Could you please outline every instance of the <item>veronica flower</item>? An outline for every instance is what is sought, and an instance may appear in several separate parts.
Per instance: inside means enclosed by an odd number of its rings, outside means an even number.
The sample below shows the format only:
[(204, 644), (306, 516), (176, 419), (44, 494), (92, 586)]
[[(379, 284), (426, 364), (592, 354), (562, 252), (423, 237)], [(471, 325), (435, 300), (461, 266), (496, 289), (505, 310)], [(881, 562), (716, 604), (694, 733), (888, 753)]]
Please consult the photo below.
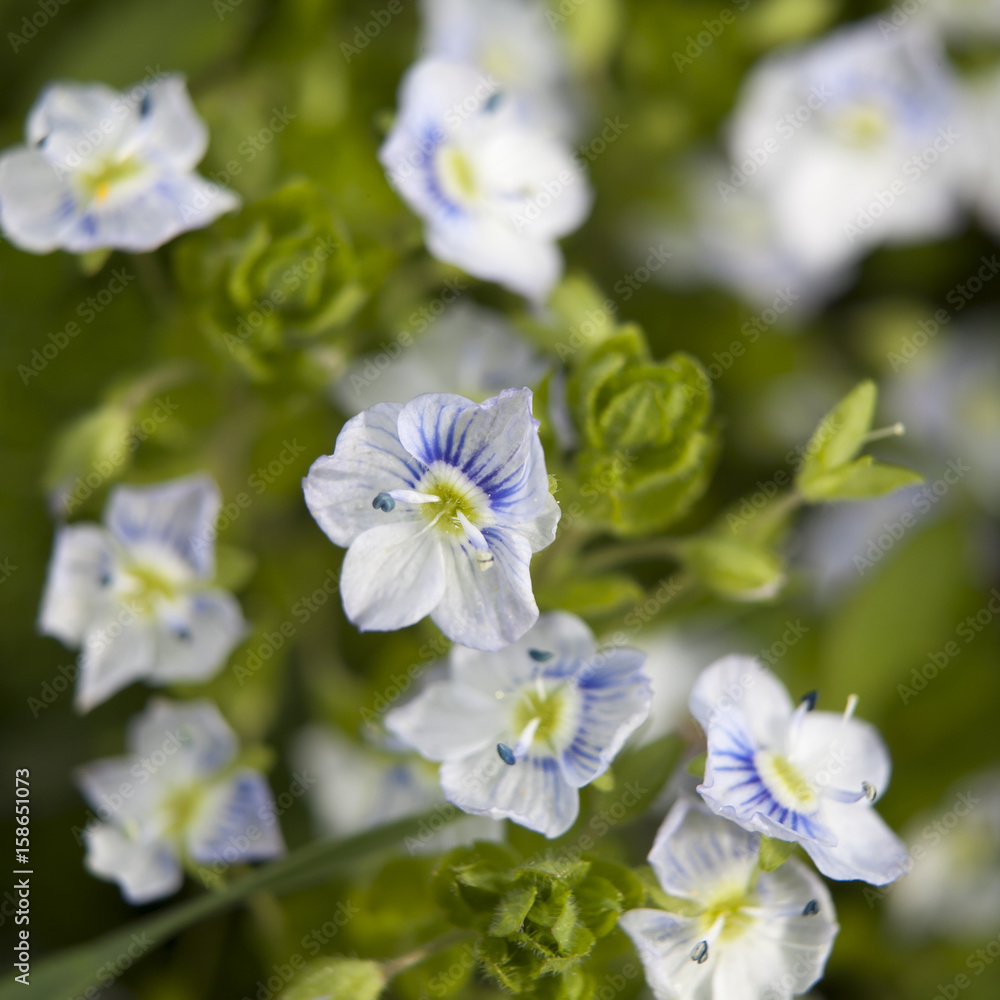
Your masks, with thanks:
[(420, 47), (422, 56), (443, 59), (475, 65), (498, 80), (505, 92), (518, 102), (521, 110), (530, 121), (565, 136), (574, 130), (576, 115), (571, 105), (567, 54), (562, 36), (555, 26), (545, 5), (532, 0), (423, 0), (421, 7), (422, 34)]
[(218, 216), (239, 206), (237, 197), (193, 172), (209, 144), (206, 126), (194, 110), (181, 76), (171, 75), (138, 85), (122, 94), (102, 84), (59, 83), (47, 86), (30, 112), (26, 128), (26, 145), (8, 150), (0, 159), (0, 223), (10, 241), (25, 250), (42, 254), (61, 248), (77, 254), (108, 247), (137, 252), (153, 250), (182, 232), (206, 226)]
[(144, 487), (117, 487), (110, 495), (102, 525), (83, 523), (60, 527), (57, 533), (38, 624), (40, 631), (82, 650), (76, 700), (78, 708), (87, 711), (136, 679), (144, 678), (155, 684), (206, 680), (218, 670), (246, 630), (238, 602), (227, 592), (210, 586), (214, 573), (214, 530), (221, 499), (214, 481), (202, 475)]
[(529, 633), (501, 652), (486, 655), (460, 646), (450, 652), (450, 678), (432, 683), (410, 703), (386, 715), (387, 729), (428, 759), (441, 762), (440, 779), (446, 798), (466, 812), (510, 820), (555, 838), (574, 823), (579, 811), (579, 789), (604, 773), (628, 737), (648, 715), (651, 697), (649, 681), (642, 669), (645, 654), (622, 647), (600, 652), (588, 627), (572, 614), (557, 612), (543, 616)]
[[(439, 805), (444, 808), (439, 781), (431, 765), (398, 752), (394, 753), (356, 743), (335, 730), (313, 726), (300, 732), (294, 747), (294, 758), (301, 769), (316, 776), (316, 784), (310, 789), (309, 803), (320, 834), (329, 837), (345, 837), (416, 814), (427, 812)], [(404, 846), (413, 854), (441, 853), (454, 847), (479, 841), (503, 841), (505, 825), (485, 817), (468, 816), (441, 826), (430, 823), (405, 840)]]
[(762, 194), (768, 203), (778, 241), (807, 270), (834, 270), (882, 242), (903, 243), (939, 238), (955, 229), (961, 220), (960, 202), (967, 172), (963, 144), (971, 141), (958, 88), (947, 68), (938, 38), (912, 22), (898, 31), (884, 31), (877, 17), (840, 29), (810, 45), (766, 56), (749, 74), (730, 124), (728, 148), (734, 172), (731, 185)]
[(334, 454), (317, 459), (303, 483), (306, 503), (321, 528), (337, 544), (348, 548), (341, 575), (341, 594), (346, 615), (363, 631), (400, 629), (428, 615), (450, 639), (478, 649), (496, 650), (522, 636), (538, 618), (529, 572), (530, 555), (552, 543), (560, 511), (550, 492), (543, 453), (531, 407), (531, 391), (509, 389), (479, 405), (457, 395), (426, 394), (406, 404), (380, 403), (349, 420), (338, 437)]
[(712, 814), (690, 799), (682, 797), (672, 809), (659, 830), (648, 859), (664, 892), (685, 904), (681, 913), (655, 909), (634, 909), (620, 916), (619, 925), (633, 940), (643, 964), (648, 984), (658, 1000), (782, 1000), (804, 992), (820, 978), (838, 929), (832, 901), (823, 881), (793, 857), (769, 874), (758, 869), (760, 838)]
[(236, 764), (237, 738), (211, 701), (177, 703), (155, 698), (141, 715), (132, 720), (128, 733), (128, 755), (93, 762), (79, 769), (78, 780), (84, 795), (101, 820), (85, 828), (86, 867), (99, 878), (117, 882), (129, 903), (140, 904), (172, 894), (182, 886), (184, 865), (226, 865), (270, 858), (284, 851), (271, 793), (262, 773)]
[(534, 385), (545, 375), (548, 365), (500, 314), (467, 302), (461, 302), (451, 306), (432, 322), (427, 332), (404, 348), (394, 361), (385, 350), (358, 358), (332, 387), (333, 398), (343, 412), (353, 415), (377, 403), (412, 397), (430, 392), (453, 392), (479, 402), (512, 385)]
[(591, 193), (581, 167), (564, 144), (526, 120), (514, 101), (507, 100), (499, 81), (473, 66), (430, 58), (413, 66), (401, 83), (398, 119), (378, 155), (395, 190), (426, 223), (425, 239), (431, 254), (480, 278), (495, 281), (531, 299), (542, 302), (561, 275), (563, 262), (555, 241), (578, 227), (589, 212)]
[(852, 717), (857, 698), (852, 696), (843, 715), (813, 710), (816, 693), (806, 696), (796, 708), (782, 684), (753, 658), (729, 655), (706, 669), (696, 683), (690, 699), (690, 710), (707, 734), (707, 756), (704, 779), (698, 790), (711, 810), (765, 836), (800, 843), (824, 875), (839, 880), (860, 879), (878, 885), (893, 881), (906, 870), (906, 847), (870, 806), (888, 785), (891, 767), (887, 750), (875, 727)]

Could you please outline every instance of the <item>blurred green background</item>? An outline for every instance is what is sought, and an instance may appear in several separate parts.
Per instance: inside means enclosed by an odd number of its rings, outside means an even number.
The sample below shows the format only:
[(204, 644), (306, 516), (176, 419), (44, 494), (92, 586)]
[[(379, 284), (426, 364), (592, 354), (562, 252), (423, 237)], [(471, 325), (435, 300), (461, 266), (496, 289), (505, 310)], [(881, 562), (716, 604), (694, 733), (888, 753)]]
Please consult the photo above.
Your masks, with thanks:
[[(52, 79), (98, 80), (123, 87), (156, 70), (183, 72), (212, 136), (202, 173), (227, 180), (250, 206), (291, 182), (311, 181), (307, 218), (313, 232), (347, 231), (352, 245), (337, 281), (355, 281), (365, 302), (316, 350), (280, 338), (241, 364), (211, 335), (205, 318), (219, 304), (200, 234), (190, 234), (141, 259), (117, 253), (91, 278), (63, 252), (37, 257), (0, 243), (0, 576), (0, 657), (3, 661), (0, 843), (10, 843), (13, 770), (32, 770), (34, 958), (126, 923), (137, 911), (83, 869), (75, 833), (86, 810), (71, 781), (74, 765), (122, 751), (125, 721), (143, 707), (150, 691), (139, 683), (81, 718), (61, 677), (76, 655), (33, 631), (53, 533), (45, 485), (88, 470), (95, 419), (137, 445), (114, 479), (147, 483), (202, 469), (216, 477), (227, 502), (245, 490), (254, 498), (218, 535), (256, 636), (292, 619), (296, 636), (245, 685), (228, 668), (207, 686), (177, 693), (213, 696), (244, 739), (273, 747), (272, 787), (278, 794), (293, 782), (288, 743), (306, 721), (328, 721), (357, 733), (359, 712), (436, 632), (427, 622), (397, 634), (359, 636), (334, 600), (301, 624), (290, 609), (338, 569), (342, 553), (324, 539), (302, 503), (300, 480), (316, 456), (330, 452), (343, 419), (321, 388), (348, 358), (385, 342), (456, 273), (422, 251), (419, 224), (390, 191), (374, 156), (394, 110), (397, 81), (413, 59), (417, 26), (413, 2), (349, 62), (340, 49), (382, 2), (219, 0), (69, 0), (22, 46), (0, 43), (0, 148), (20, 143), (25, 116), (42, 86)], [(745, 637), (750, 649), (768, 648), (794, 620), (809, 629), (776, 667), (793, 692), (820, 688), (822, 707), (837, 710), (851, 691), (861, 694), (859, 714), (880, 726), (894, 757), (894, 782), (879, 809), (894, 828), (941, 802), (956, 779), (1000, 761), (998, 625), (994, 620), (921, 695), (904, 705), (896, 689), (986, 603), (997, 580), (997, 526), (991, 510), (961, 485), (873, 566), (827, 598), (802, 569), (778, 600), (754, 606), (695, 596), (658, 614), (660, 623), (707, 611)], [(873, 4), (810, 0), (758, 0), (681, 74), (671, 55), (724, 6), (719, 0), (580, 0), (563, 24), (595, 123), (616, 116), (629, 127), (589, 166), (597, 200), (591, 218), (564, 245), (570, 270), (587, 274), (605, 293), (643, 261), (620, 224), (643, 206), (675, 203), (675, 166), (696, 145), (714, 141), (748, 66), (769, 49), (880, 9)], [(696, 529), (789, 466), (785, 453), (804, 442), (824, 411), (863, 377), (892, 383), (886, 354), (997, 246), (972, 225), (945, 243), (873, 253), (848, 292), (798, 329), (772, 331), (713, 384), (722, 448), (710, 489), (679, 529)], [(403, 861), (279, 900), (255, 896), (246, 907), (200, 925), (145, 959), (103, 994), (157, 999), (247, 996), (347, 899), (364, 911), (321, 950), (379, 958), (399, 955), (440, 925), (426, 886), (431, 860)], [(991, 939), (913, 944), (900, 940), (858, 884), (832, 885), (842, 930), (818, 993), (833, 1000), (927, 1000), (965, 968), (965, 956)], [(668, 290), (650, 281), (620, 306), (619, 318), (641, 324), (656, 358), (683, 348), (707, 363), (732, 342), (755, 310), (717, 289)], [(27, 385), (18, 370), (104, 288), (116, 268), (130, 280)], [(596, 630), (614, 629), (636, 597), (668, 571), (646, 561), (632, 567), (633, 590), (588, 616)], [(662, 811), (625, 827), (604, 849), (633, 864), (643, 860)], [(936, 480), (949, 458), (904, 439), (874, 448)], [(312, 839), (306, 804), (298, 798), (280, 820), (290, 847)], [(995, 340), (1000, 282), (975, 298), (981, 329)], [(0, 3), (0, 28), (6, 36), (40, 8), (38, 1)], [(517, 317), (522, 304), (496, 287), (473, 283), (473, 298)], [(1000, 962), (961, 992), (972, 1000), (1000, 996)], [(73, 518), (99, 519), (107, 486), (83, 502)], [(426, 996), (427, 982), (412, 974), (395, 986), (399, 997)], [(269, 142), (254, 141), (282, 109), (290, 120)], [(491, 996), (488, 986), (462, 980), (453, 996)], [(176, 406), (166, 420), (151, 418), (158, 397)], [(248, 210), (215, 232), (241, 233)], [(66, 444), (65, 431), (90, 415), (91, 424)], [(620, 963), (629, 946), (617, 938), (610, 961)], [(796, 552), (807, 511), (786, 544)], [(301, 446), (288, 461), (277, 460), (287, 441)], [(253, 637), (229, 661), (244, 663)], [(882, 405), (881, 424), (898, 419)]]

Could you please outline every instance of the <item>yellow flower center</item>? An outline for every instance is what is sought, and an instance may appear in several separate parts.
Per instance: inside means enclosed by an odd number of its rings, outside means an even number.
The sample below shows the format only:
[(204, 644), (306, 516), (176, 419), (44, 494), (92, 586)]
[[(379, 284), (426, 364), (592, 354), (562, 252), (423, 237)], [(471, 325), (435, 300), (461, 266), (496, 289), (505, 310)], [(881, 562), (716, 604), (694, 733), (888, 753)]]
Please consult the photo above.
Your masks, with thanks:
[(757, 755), (756, 762), (759, 773), (764, 783), (775, 797), (782, 805), (797, 811), (808, 811), (814, 809), (818, 802), (817, 794), (809, 782), (788, 758), (770, 751), (760, 751)]
[(178, 837), (191, 826), (203, 805), (206, 796), (204, 788), (197, 784), (175, 788), (164, 802), (163, 809), (166, 815), (166, 832), (169, 836)]
[(81, 174), (81, 180), (85, 193), (99, 203), (104, 202), (109, 196), (114, 186), (120, 182), (136, 175), (142, 170), (142, 164), (132, 156), (121, 160), (106, 160), (97, 169)]
[(873, 104), (859, 103), (839, 113), (835, 121), (835, 130), (843, 142), (855, 147), (862, 148), (874, 146), (885, 137), (888, 131), (888, 120), (883, 110)]
[(476, 528), (488, 527), (492, 522), (489, 511), (489, 500), (484, 492), (455, 467), (442, 463), (434, 463), (417, 487), (419, 492), (439, 497), (439, 501), (422, 504), (420, 508), (425, 517), (438, 528), (454, 535), (464, 537), (466, 533), (458, 514), (462, 515)]
[(523, 692), (514, 708), (512, 718), (512, 727), (516, 737), (534, 720), (539, 719), (533, 740), (544, 743), (550, 743), (559, 736), (568, 718), (568, 700), (562, 688), (547, 689), (541, 682), (534, 687), (528, 688)]
[(441, 186), (447, 196), (454, 201), (467, 204), (475, 200), (479, 193), (474, 169), (468, 157), (460, 150), (450, 146), (440, 148), (437, 159)]

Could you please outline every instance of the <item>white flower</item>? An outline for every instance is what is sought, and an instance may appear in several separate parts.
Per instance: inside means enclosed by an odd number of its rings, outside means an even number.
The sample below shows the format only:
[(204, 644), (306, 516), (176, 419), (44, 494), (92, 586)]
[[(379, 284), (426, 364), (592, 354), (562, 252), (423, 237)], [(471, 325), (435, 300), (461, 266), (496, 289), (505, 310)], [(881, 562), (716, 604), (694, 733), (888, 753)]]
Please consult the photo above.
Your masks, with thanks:
[(533, 300), (543, 301), (561, 276), (563, 261), (555, 240), (579, 227), (590, 209), (590, 185), (565, 144), (525, 120), (515, 101), (508, 100), (496, 79), (470, 65), (433, 59), (412, 66), (401, 84), (398, 117), (378, 156), (397, 192), (426, 223), (425, 239), (431, 254), (479, 278), (495, 281)]
[(30, 252), (45, 253), (61, 248), (77, 254), (108, 247), (137, 252), (153, 250), (182, 232), (206, 226), (218, 216), (239, 206), (237, 197), (193, 172), (208, 147), (207, 129), (194, 110), (181, 76), (173, 75), (135, 86), (124, 95), (102, 84), (59, 83), (45, 89), (30, 112), (26, 128), (26, 145), (7, 150), (0, 159), (0, 224), (12, 243)]
[(783, 244), (771, 202), (762, 191), (749, 186), (739, 164), (727, 168), (714, 156), (697, 156), (685, 167), (681, 180), (683, 217), (676, 214), (659, 224), (642, 221), (633, 226), (638, 236), (632, 241), (637, 250), (658, 242), (671, 258), (652, 274), (657, 282), (677, 288), (707, 282), (727, 287), (761, 312), (759, 316), (744, 326), (744, 334), (754, 342), (763, 331), (815, 310), (847, 284), (852, 276), (850, 268), (825, 262), (811, 265), (795, 247)]
[(343, 412), (353, 415), (378, 403), (405, 400), (430, 392), (451, 392), (479, 402), (512, 385), (533, 385), (541, 379), (548, 367), (528, 343), (519, 336), (502, 315), (471, 303), (461, 302), (448, 307), (430, 326), (424, 336), (396, 349), (401, 353), (394, 359), (384, 350), (357, 359), (331, 389), (333, 398)]
[(426, 394), (406, 403), (380, 403), (348, 421), (338, 436), (334, 454), (317, 459), (304, 482), (305, 501), (321, 528), (337, 544), (349, 548), (342, 567), (341, 592), (346, 615), (363, 631), (400, 629), (428, 615), (451, 640), (479, 649), (499, 649), (523, 635), (538, 618), (529, 572), (530, 555), (552, 543), (561, 511), (552, 497), (528, 389), (509, 390), (479, 405), (456, 395)]
[(423, 0), (421, 7), (422, 22), (421, 55), (474, 65), (496, 78), (507, 93), (518, 102), (525, 116), (531, 121), (566, 136), (573, 131), (576, 117), (571, 106), (566, 49), (562, 37), (550, 21), (545, 5), (534, 0)]
[(557, 612), (543, 616), (528, 634), (501, 652), (486, 655), (457, 645), (450, 653), (450, 679), (432, 683), (409, 704), (387, 714), (386, 728), (430, 760), (442, 762), (440, 777), (446, 798), (468, 813), (509, 819), (553, 838), (568, 830), (579, 812), (579, 789), (604, 773), (628, 737), (647, 717), (651, 698), (649, 681), (642, 670), (644, 654), (628, 648), (599, 651), (588, 627), (572, 614)]
[[(947, 37), (966, 44), (982, 44), (1000, 37), (1000, 4), (995, 0), (922, 0), (922, 5), (917, 15), (930, 26), (941, 32)], [(906, 11), (892, 8), (881, 15), (882, 22), (894, 26), (899, 22), (900, 16), (906, 17)]]
[(860, 879), (878, 885), (893, 881), (906, 871), (906, 847), (870, 805), (887, 788), (892, 764), (876, 728), (852, 717), (856, 701), (852, 695), (844, 715), (813, 710), (815, 694), (807, 695), (796, 708), (779, 680), (751, 657), (729, 656), (707, 668), (696, 683), (690, 699), (690, 710), (707, 734), (707, 756), (704, 781), (697, 789), (712, 810), (750, 830), (781, 840), (799, 842), (825, 876), (841, 880)]
[(144, 487), (117, 487), (110, 495), (102, 525), (83, 523), (61, 527), (57, 532), (38, 623), (39, 630), (73, 647), (82, 646), (76, 705), (85, 712), (135, 680), (143, 677), (154, 684), (207, 680), (218, 670), (246, 630), (238, 603), (229, 593), (209, 586), (214, 574), (214, 527), (221, 501), (215, 482), (202, 475)]
[(485, 817), (468, 816), (452, 821), (447, 813), (454, 808), (443, 803), (439, 783), (430, 765), (398, 754), (382, 753), (354, 742), (332, 729), (313, 726), (301, 731), (293, 750), (298, 767), (317, 777), (316, 785), (310, 789), (309, 802), (321, 835), (332, 837), (345, 837), (416, 814), (427, 812), (440, 805), (441, 825), (432, 818), (414, 837), (406, 837), (404, 847), (412, 854), (434, 854), (477, 841), (503, 841), (504, 824)]
[(759, 838), (712, 814), (688, 798), (679, 800), (662, 824), (648, 858), (665, 893), (689, 904), (682, 914), (654, 909), (628, 910), (618, 921), (639, 951), (649, 985), (658, 1000), (783, 1000), (804, 992), (820, 978), (838, 930), (832, 900), (822, 880), (793, 857), (771, 873), (758, 871)]
[(995, 934), (1000, 922), (1000, 771), (994, 770), (958, 782), (935, 808), (913, 818), (903, 833), (910, 846), (911, 866), (906, 875), (891, 887), (887, 902), (888, 914), (893, 923), (907, 934), (915, 937), (942, 936), (955, 941), (973, 941)]
[(796, 255), (805, 270), (833, 270), (882, 242), (902, 243), (934, 239), (953, 231), (961, 221), (960, 202), (968, 171), (962, 144), (971, 142), (956, 84), (944, 64), (944, 53), (936, 37), (911, 23), (897, 32), (884, 32), (875, 18), (842, 28), (813, 44), (764, 58), (749, 74), (729, 128), (729, 158), (749, 179), (745, 187), (766, 197), (780, 245)]
[(284, 850), (271, 792), (262, 773), (236, 764), (237, 739), (213, 703), (206, 701), (175, 703), (157, 698), (130, 724), (127, 755), (93, 762), (79, 769), (78, 779), (82, 792), (101, 820), (85, 829), (86, 867), (99, 878), (117, 882), (129, 903), (142, 904), (174, 893), (182, 886), (184, 865), (223, 865), (271, 858)]

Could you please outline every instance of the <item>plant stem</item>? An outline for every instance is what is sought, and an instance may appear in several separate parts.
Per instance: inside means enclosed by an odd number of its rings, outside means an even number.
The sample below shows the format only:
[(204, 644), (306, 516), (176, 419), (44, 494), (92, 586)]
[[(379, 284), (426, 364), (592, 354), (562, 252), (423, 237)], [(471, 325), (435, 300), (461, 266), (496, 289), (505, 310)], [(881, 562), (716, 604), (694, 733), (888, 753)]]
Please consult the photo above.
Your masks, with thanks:
[(387, 981), (409, 968), (446, 949), (465, 940), (471, 940), (471, 932), (464, 930), (455, 930), (446, 933), (402, 956), (382, 963), (382, 970)]
[(583, 556), (577, 564), (576, 574), (582, 576), (596, 573), (615, 566), (630, 562), (646, 560), (660, 560), (671, 561), (676, 560), (679, 539), (663, 537), (648, 540), (608, 546)]

